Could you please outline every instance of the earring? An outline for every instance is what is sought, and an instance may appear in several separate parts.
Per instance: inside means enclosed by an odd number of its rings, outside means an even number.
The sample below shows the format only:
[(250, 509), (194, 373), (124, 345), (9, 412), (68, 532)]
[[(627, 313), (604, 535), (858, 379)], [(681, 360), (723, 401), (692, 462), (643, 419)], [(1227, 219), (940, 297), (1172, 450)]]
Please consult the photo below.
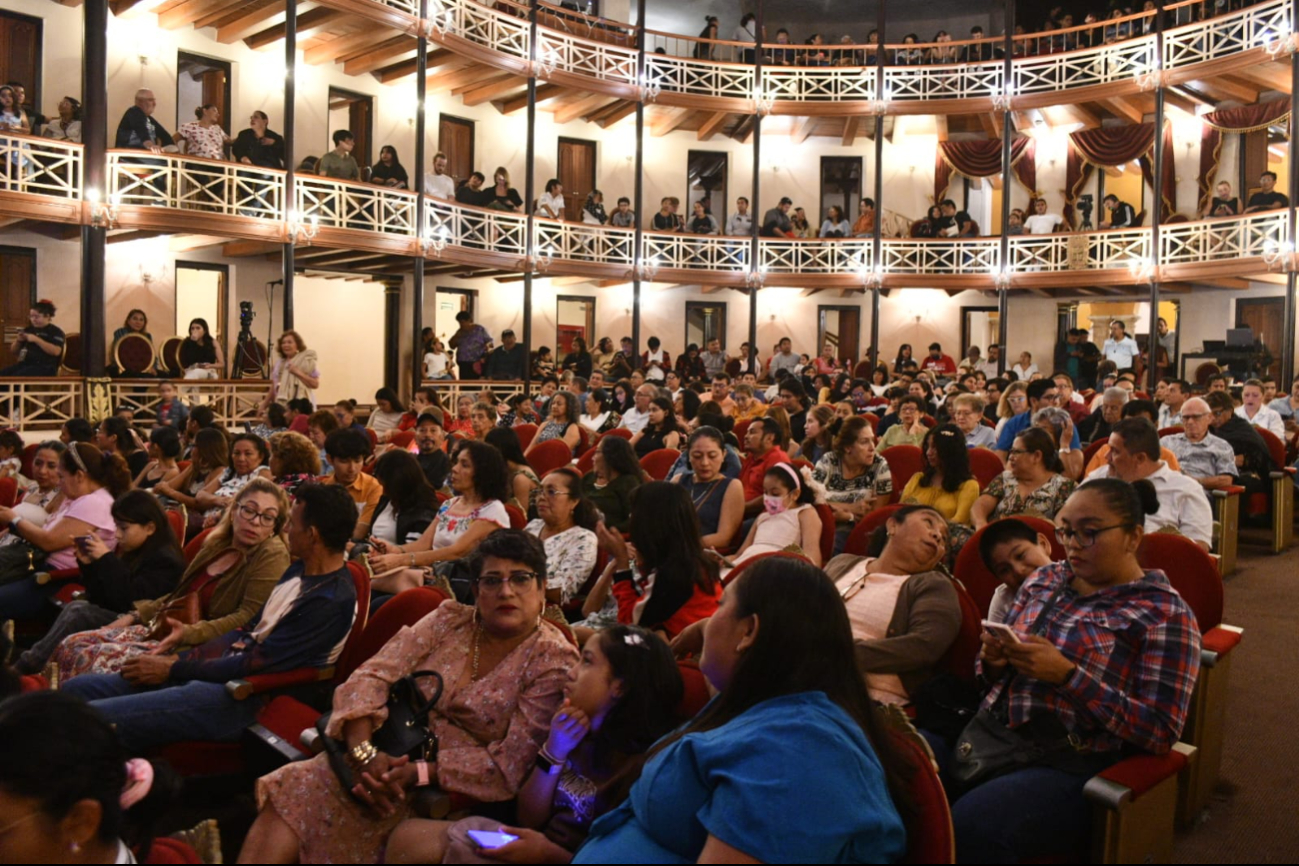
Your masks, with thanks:
[(69, 846), (69, 852), (74, 855), (80, 853), (81, 848), (80, 844), (74, 841)]

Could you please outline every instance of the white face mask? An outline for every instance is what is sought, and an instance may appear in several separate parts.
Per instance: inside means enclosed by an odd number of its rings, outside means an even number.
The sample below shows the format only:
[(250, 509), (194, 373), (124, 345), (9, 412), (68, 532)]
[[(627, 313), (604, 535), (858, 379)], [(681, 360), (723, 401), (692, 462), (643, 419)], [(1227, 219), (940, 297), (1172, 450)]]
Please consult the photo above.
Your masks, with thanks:
[(788, 508), (783, 497), (764, 494), (763, 499), (765, 511), (769, 514), (776, 515), (785, 512)]

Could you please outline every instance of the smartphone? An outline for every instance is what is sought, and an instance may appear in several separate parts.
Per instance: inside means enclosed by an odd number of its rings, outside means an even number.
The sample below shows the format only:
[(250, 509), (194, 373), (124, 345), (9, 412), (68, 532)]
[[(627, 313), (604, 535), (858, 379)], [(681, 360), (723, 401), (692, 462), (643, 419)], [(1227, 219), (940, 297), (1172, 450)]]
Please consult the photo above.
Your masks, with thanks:
[(467, 835), (482, 848), (498, 848), (518, 839), (518, 836), (502, 832), (468, 830)]
[(989, 620), (983, 620), (982, 625), (985, 631), (1001, 640), (1004, 643), (1021, 643), (1021, 640), (1017, 633), (1009, 626), (1003, 623), (994, 622)]
[(90, 535), (84, 535), (82, 536), (78, 536), (74, 538), (74, 542), (80, 552), (88, 555), (88, 551), (90, 539)]

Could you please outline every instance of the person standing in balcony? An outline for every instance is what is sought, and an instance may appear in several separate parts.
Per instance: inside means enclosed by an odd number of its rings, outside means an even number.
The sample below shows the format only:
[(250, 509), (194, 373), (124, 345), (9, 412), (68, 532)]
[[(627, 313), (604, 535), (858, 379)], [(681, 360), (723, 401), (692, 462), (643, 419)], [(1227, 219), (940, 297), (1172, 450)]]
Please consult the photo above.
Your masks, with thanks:
[(317, 169), (321, 176), (348, 181), (360, 181), (359, 167), (356, 160), (352, 155), (355, 144), (354, 135), (349, 130), (339, 130), (333, 133), (332, 139), (335, 148), (320, 158)]
[(175, 144), (171, 136), (162, 125), (152, 118), (157, 102), (154, 92), (146, 88), (136, 91), (134, 105), (125, 112), (119, 124), (116, 134), (114, 147), (120, 149), (145, 149), (157, 154), (167, 148), (174, 148)]
[(21, 107), (20, 100), (13, 86), (4, 84), (0, 89), (0, 129), (24, 133), (30, 133), (30, 124)]
[(1276, 191), (1277, 173), (1270, 171), (1264, 171), (1260, 176), (1260, 191), (1250, 196), (1245, 212), (1249, 213), (1280, 208), (1288, 208), (1290, 204), (1288, 196)]
[(1116, 195), (1110, 194), (1104, 198), (1103, 203), (1106, 209), (1110, 211), (1110, 219), (1099, 224), (1099, 229), (1114, 229), (1131, 228), (1137, 225), (1136, 214), (1133, 206), (1125, 202), (1120, 201)]
[(424, 174), (424, 193), (437, 198), (448, 200), (453, 200), (457, 198), (454, 180), (447, 170), (448, 159), (444, 152), (439, 152), (434, 155), (432, 163), (432, 170)]
[(194, 109), (196, 120), (185, 123), (178, 130), (174, 140), (185, 143), (185, 155), (217, 160), (225, 160), (225, 146), (232, 141), (220, 126), (220, 110), (218, 106), (209, 103)]
[(371, 170), (370, 180), (372, 184), (394, 189), (409, 189), (409, 180), (407, 172), (400, 162), (394, 146), (385, 145), (381, 147), (379, 162), (374, 165)]
[(285, 402), (296, 399), (308, 399), (315, 406), (315, 390), (319, 388), (320, 376), (317, 353), (307, 348), (300, 334), (292, 329), (284, 332), (277, 344), (277, 353), (281, 356), (271, 370), (271, 386), (263, 400), (263, 409), (273, 401)]
[(859, 205), (859, 215), (852, 227), (852, 236), (860, 238), (873, 237), (876, 218), (875, 201), (871, 198), (863, 198)]
[(562, 221), (565, 217), (565, 207), (563, 186), (557, 178), (552, 178), (546, 183), (545, 191), (538, 199), (536, 209), (536, 216)]
[(1113, 361), (1120, 372), (1133, 369), (1135, 361), (1141, 355), (1140, 350), (1135, 340), (1126, 335), (1124, 323), (1115, 319), (1110, 325), (1110, 336), (1103, 345), (1103, 352), (1106, 360)]
[(489, 332), (482, 326), (474, 323), (472, 313), (467, 310), (463, 310), (455, 315), (459, 327), (449, 340), (449, 347), (457, 352), (456, 361), (463, 378), (474, 378), (483, 376), (486, 356), (492, 347), (493, 340)]
[[(732, 35), (733, 41), (752, 46), (757, 43), (756, 24), (756, 16), (752, 13), (747, 13), (742, 18)], [(755, 48), (747, 47), (742, 50), (741, 62), (752, 65), (755, 61)]]
[(37, 301), (29, 311), (29, 326), (20, 331), (10, 347), (10, 351), (18, 357), (18, 362), (0, 370), (0, 375), (11, 377), (31, 377), (56, 376), (65, 343), (65, 333), (51, 322), (56, 312), (55, 304), (43, 299)]
[(241, 131), (234, 140), (232, 151), (234, 158), (242, 164), (280, 170), (284, 168), (285, 143), (282, 136), (268, 128), (269, 118), (264, 112), (258, 110), (251, 113), (249, 120), (249, 128)]
[[(494, 198), (491, 192), (483, 189), (485, 177), (480, 171), (473, 171), (467, 179), (456, 187), (455, 194), (455, 200), (460, 203), (478, 207), (485, 207), (490, 205)], [(426, 189), (429, 181), (429, 177), (426, 173), (425, 177)]]
[(782, 197), (777, 206), (769, 210), (764, 216), (760, 233), (763, 237), (793, 237), (793, 227), (788, 214), (793, 204), (791, 199), (787, 197)]
[(487, 378), (495, 380), (523, 380), (528, 362), (528, 353), (526, 348), (517, 342), (515, 332), (507, 328), (502, 334), (502, 345), (493, 350), (488, 356), (485, 371)]

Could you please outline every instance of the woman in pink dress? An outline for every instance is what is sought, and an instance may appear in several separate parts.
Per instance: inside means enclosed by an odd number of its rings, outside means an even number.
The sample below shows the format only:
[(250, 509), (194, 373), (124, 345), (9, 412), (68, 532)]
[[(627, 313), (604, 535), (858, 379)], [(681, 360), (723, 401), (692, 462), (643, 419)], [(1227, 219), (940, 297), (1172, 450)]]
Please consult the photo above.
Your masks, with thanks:
[[(416, 788), (427, 786), (490, 804), (514, 799), (532, 768), (560, 702), (568, 670), (579, 659), (576, 648), (556, 625), (541, 618), (545, 600), (546, 560), (541, 541), (521, 530), (499, 530), (483, 540), (472, 560), (474, 606), (448, 601), (412, 627), (404, 628), (335, 692), (328, 735), (339, 738), (359, 781), (350, 793), (342, 791), (325, 755), (283, 767), (257, 781), (257, 798), (261, 813), (246, 838), (240, 863), (376, 863), (390, 832), (410, 814), (409, 803)], [(369, 737), (387, 718), (386, 704), (391, 684), (418, 669), (440, 672), (446, 688), (427, 720), (440, 745), (435, 761), (413, 762), (375, 751)], [(430, 678), (422, 678), (420, 689), (431, 689)]]

